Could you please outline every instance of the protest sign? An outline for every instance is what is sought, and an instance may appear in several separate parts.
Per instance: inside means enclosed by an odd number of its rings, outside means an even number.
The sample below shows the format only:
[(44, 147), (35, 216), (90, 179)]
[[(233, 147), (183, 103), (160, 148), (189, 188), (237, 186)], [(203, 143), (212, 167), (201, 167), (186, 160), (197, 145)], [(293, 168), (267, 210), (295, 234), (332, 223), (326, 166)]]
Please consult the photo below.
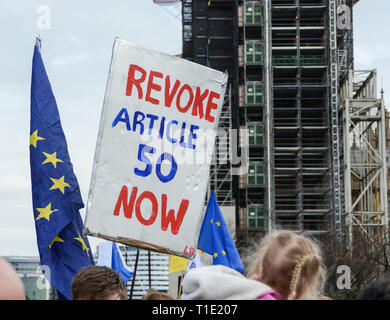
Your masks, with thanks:
[(128, 42), (117, 39), (114, 44), (112, 58), (98, 135), (88, 200), (85, 228), (86, 234), (92, 235), (151, 250), (193, 258), (197, 245), (198, 237), (204, 214), (204, 205), (215, 138), (227, 83), (227, 75), (223, 73), (174, 56), (138, 47)]

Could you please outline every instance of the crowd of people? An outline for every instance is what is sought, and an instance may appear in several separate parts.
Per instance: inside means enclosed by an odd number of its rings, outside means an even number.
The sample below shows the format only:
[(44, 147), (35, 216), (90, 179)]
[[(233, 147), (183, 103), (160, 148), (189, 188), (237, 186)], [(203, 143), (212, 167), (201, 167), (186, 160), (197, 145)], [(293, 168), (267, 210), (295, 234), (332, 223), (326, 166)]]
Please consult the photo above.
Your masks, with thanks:
[[(245, 275), (227, 267), (220, 265), (205, 266), (189, 270), (182, 281), (182, 292), (179, 299), (184, 300), (323, 300), (331, 299), (323, 294), (324, 285), (326, 280), (326, 269), (324, 265), (320, 248), (313, 240), (306, 236), (287, 231), (275, 231), (263, 238), (251, 258)], [(81, 269), (74, 277), (71, 286), (73, 300), (128, 300), (127, 289), (118, 272), (110, 268), (99, 266), (90, 266)], [(12, 266), (4, 260), (0, 258), (0, 300), (25, 300), (24, 286)], [(386, 274), (371, 283), (364, 289), (357, 298), (363, 300), (390, 300), (390, 275)], [(168, 293), (151, 290), (143, 296), (142, 300), (177, 300)]]

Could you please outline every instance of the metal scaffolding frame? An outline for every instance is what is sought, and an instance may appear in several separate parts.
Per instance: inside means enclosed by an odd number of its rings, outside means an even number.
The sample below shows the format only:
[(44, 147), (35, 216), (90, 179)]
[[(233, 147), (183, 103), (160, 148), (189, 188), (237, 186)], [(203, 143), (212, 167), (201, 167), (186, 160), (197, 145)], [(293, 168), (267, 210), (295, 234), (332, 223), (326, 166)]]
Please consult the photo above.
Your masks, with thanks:
[(268, 115), (270, 139), (269, 150), (271, 157), (269, 196), (271, 203), (270, 208), (274, 226), (299, 232), (305, 232), (320, 236), (331, 231), (331, 222), (334, 210), (330, 205), (333, 201), (332, 175), (330, 122), (331, 80), (331, 49), (330, 25), (336, 32), (336, 26), (330, 24), (329, 13), (330, 3), (323, 0), (273, 0), (268, 2), (271, 6), (270, 28), (272, 33), (270, 45), (272, 54), (272, 72), (267, 77), (272, 87), (268, 90), (272, 99), (268, 103), (271, 111)]
[[(361, 118), (355, 126), (342, 127), (339, 121), (343, 120), (345, 126), (346, 117), (340, 110), (351, 110), (364, 102), (360, 95), (367, 93), (365, 88), (372, 85), (372, 79), (362, 83), (352, 97), (347, 98), (345, 86), (352, 81), (349, 71), (353, 66), (352, 0), (182, 0), (183, 44), (183, 58), (229, 73), (229, 91), (221, 119), (223, 128), (235, 129), (241, 133), (237, 143), (230, 138), (216, 145), (217, 150), (222, 145), (238, 150), (245, 165), (241, 175), (233, 175), (232, 171), (241, 165), (230, 163), (221, 166), (216, 162), (212, 164), (210, 184), (217, 194), (220, 205), (236, 205), (236, 232), (246, 235), (280, 228), (309, 233), (316, 236), (327, 235), (338, 241), (350, 240), (351, 230), (357, 225), (370, 228), (362, 217), (381, 217), (381, 221), (375, 220), (375, 224), (385, 229), (387, 225), (387, 199), (384, 194), (385, 174), (386, 169), (383, 164), (379, 167), (377, 153), (382, 157), (383, 150), (374, 152), (366, 142), (367, 155), (376, 166), (364, 180), (360, 199), (351, 188), (351, 175), (357, 175), (350, 158), (357, 152), (349, 149), (352, 130), (360, 140), (375, 126), (384, 130), (383, 120)], [(363, 201), (368, 209), (367, 193), (374, 189), (374, 184), (379, 184), (381, 189), (379, 200), (381, 208), (362, 214), (360, 207)], [(246, 129), (263, 124), (264, 144), (250, 144)], [(349, 28), (338, 28), (339, 6), (350, 9), (351, 24)], [(255, 3), (261, 4), (261, 14), (249, 21), (245, 21), (250, 12), (245, 10), (247, 6), (255, 7)], [(254, 48), (260, 44), (263, 50), (261, 56), (247, 60), (247, 48)], [(248, 215), (263, 212), (264, 226), (257, 222), (250, 225)], [(261, 99), (255, 96), (247, 97), (250, 87), (256, 92), (260, 82), (263, 87)], [(263, 165), (260, 177), (250, 177), (248, 167), (255, 171)], [(371, 110), (385, 110), (378, 102), (372, 104)], [(366, 125), (371, 129), (358, 133), (360, 128)], [(383, 149), (382, 133), (379, 143)], [(347, 121), (357, 122), (354, 116)], [(340, 87), (345, 92), (339, 96)], [(369, 119), (373, 124), (366, 124)]]
[(228, 70), (229, 76), (229, 84), (225, 97), (219, 123), (219, 127), (214, 149), (215, 150), (211, 164), (210, 169), (209, 189), (213, 190), (217, 200), (221, 206), (229, 206), (234, 205), (233, 189), (234, 191), (231, 165), (231, 158), (230, 154), (231, 146), (231, 130), (234, 126), (232, 123), (234, 119), (234, 96), (232, 93), (234, 90), (234, 77), (232, 77), (234, 66), (235, 52), (233, 44), (233, 36), (234, 32), (233, 23), (234, 17), (233, 0), (212, 1), (210, 0), (199, 1), (189, 0), (182, 0), (183, 45), (183, 50), (182, 57), (195, 62), (224, 72)]
[(338, 57), (338, 68), (339, 78), (342, 79), (347, 75), (349, 70), (354, 70), (353, 44), (353, 20), (352, 9), (356, 1), (352, 0), (337, 0), (337, 14), (341, 14), (344, 19), (342, 25), (338, 27), (337, 37)]
[(388, 204), (387, 181), (386, 144), (385, 122), (386, 122), (384, 101), (383, 97), (377, 99), (377, 77), (376, 70), (360, 71), (351, 69), (340, 87), (340, 108), (339, 112), (343, 123), (343, 131), (344, 149), (343, 156), (345, 175), (345, 219), (347, 235), (347, 246), (353, 250), (353, 234), (354, 228), (360, 228), (367, 236), (380, 235), (388, 244)]
[(272, 109), (273, 105), (272, 96), (273, 98), (272, 81), (272, 15), (272, 0), (265, 0), (264, 3), (265, 26), (264, 30), (265, 46), (265, 59), (264, 72), (266, 87), (265, 94), (266, 98), (265, 113), (265, 125), (266, 139), (265, 139), (267, 147), (265, 152), (266, 156), (266, 164), (267, 168), (266, 172), (267, 176), (267, 189), (266, 193), (267, 215), (267, 231), (270, 232), (275, 228), (275, 203), (273, 195), (275, 194), (275, 187), (274, 178), (272, 169), (274, 165), (273, 150), (274, 141), (271, 128), (273, 124), (273, 114)]
[(232, 192), (233, 188), (232, 183), (231, 156), (230, 140), (231, 126), (231, 110), (232, 106), (231, 91), (231, 85), (229, 85), (225, 96), (220, 118), (218, 132), (215, 143), (213, 156), (210, 168), (209, 189), (214, 191), (214, 193), (218, 202), (221, 206), (231, 206), (233, 203)]
[(329, 12), (329, 31), (330, 35), (329, 48), (330, 55), (329, 59), (330, 67), (330, 110), (331, 126), (332, 148), (333, 192), (333, 229), (338, 240), (342, 241), (343, 236), (342, 221), (342, 194), (341, 181), (340, 156), (339, 128), (338, 115), (338, 100), (339, 78), (339, 62), (337, 38), (337, 10), (339, 1), (333, 0), (329, 0), (329, 4), (328, 8)]

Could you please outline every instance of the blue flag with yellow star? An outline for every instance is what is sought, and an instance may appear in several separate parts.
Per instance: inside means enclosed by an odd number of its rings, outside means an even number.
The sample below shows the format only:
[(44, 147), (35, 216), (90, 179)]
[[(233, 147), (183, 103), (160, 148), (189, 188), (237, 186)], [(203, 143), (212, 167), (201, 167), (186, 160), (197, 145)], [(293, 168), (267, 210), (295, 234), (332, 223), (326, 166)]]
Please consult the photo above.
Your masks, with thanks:
[(224, 219), (221, 211), (219, 207), (215, 196), (213, 192), (211, 192), (202, 226), (199, 236), (198, 243), (198, 249), (199, 249), (213, 256), (213, 264), (216, 265), (218, 264), (227, 266), (242, 273), (244, 270), (244, 266), (241, 260), (227, 225)]
[(87, 238), (82, 235), (83, 223), (79, 211), (84, 206), (81, 196), (78, 183), (68, 153), (66, 140), (62, 128), (56, 102), (42, 59), (40, 51), (40, 40), (38, 39), (35, 45), (32, 68), (31, 95), (30, 144), (30, 160), (33, 208), (38, 247), (40, 256), (41, 264), (48, 266), (45, 276), (57, 291), (60, 298), (71, 299), (71, 282), (74, 276), (82, 267), (94, 264), (91, 250)]

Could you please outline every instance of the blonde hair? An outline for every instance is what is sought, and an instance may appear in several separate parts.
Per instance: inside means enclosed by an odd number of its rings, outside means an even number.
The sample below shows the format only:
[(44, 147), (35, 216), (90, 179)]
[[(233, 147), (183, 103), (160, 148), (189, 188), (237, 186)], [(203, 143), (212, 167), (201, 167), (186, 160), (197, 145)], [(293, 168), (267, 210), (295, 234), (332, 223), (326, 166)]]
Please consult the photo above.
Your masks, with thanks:
[(325, 282), (325, 268), (322, 262), (321, 251), (317, 244), (308, 237), (288, 231), (275, 231), (262, 239), (248, 268), (248, 277), (253, 279), (260, 280), (271, 287), (281, 295), (281, 297), (289, 300), (296, 299), (304, 300), (319, 299)]

